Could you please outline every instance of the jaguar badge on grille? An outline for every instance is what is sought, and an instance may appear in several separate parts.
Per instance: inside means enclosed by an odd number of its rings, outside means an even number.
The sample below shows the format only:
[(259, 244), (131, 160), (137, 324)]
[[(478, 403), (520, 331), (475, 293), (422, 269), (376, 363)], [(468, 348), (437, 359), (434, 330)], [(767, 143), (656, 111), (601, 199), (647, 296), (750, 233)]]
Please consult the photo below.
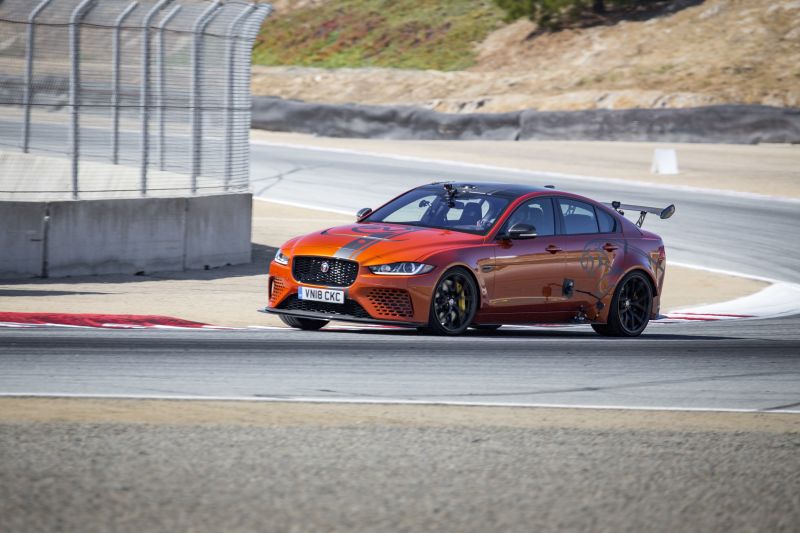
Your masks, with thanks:
[(330, 266), (328, 262), (323, 262), (320, 267), (321, 272), (324, 274), (324, 273), (328, 273), (330, 269)]

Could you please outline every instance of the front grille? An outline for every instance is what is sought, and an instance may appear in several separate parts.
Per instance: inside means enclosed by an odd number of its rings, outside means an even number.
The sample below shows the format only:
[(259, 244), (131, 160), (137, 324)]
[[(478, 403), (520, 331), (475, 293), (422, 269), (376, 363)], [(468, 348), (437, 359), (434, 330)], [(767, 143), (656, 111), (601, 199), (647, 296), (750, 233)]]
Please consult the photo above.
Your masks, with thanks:
[(365, 309), (355, 301), (350, 299), (346, 299), (344, 304), (335, 304), (324, 302), (320, 302), (309, 300), (299, 300), (296, 295), (291, 295), (277, 308), (281, 309), (322, 313), (329, 315), (345, 316), (359, 318), (371, 318)]
[(413, 318), (413, 306), (409, 295), (407, 291), (401, 289), (381, 288), (372, 289), (367, 293), (367, 297), (377, 314), (394, 318)]
[[(358, 262), (327, 257), (299, 256), (293, 259), (292, 272), (295, 279), (299, 282), (335, 287), (348, 287), (355, 282), (359, 267)], [(325, 262), (328, 266), (327, 272), (323, 272)]]

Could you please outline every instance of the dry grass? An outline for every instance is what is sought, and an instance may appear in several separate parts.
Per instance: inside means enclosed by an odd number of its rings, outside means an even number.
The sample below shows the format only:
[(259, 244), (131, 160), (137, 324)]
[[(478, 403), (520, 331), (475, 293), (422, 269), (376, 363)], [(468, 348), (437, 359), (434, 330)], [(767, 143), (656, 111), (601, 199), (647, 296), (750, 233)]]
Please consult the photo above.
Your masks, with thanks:
[(423, 69), (458, 70), (473, 65), (475, 61), (475, 45), (501, 24), (503, 12), (489, 0), (425, 0), (390, 2), (383, 0), (342, 0), (335, 2), (314, 2), (304, 9), (294, 5), (284, 12), (280, 11), (263, 27), (254, 51), (254, 63), (264, 65), (297, 65), (323, 67), (361, 67), (370, 66)]

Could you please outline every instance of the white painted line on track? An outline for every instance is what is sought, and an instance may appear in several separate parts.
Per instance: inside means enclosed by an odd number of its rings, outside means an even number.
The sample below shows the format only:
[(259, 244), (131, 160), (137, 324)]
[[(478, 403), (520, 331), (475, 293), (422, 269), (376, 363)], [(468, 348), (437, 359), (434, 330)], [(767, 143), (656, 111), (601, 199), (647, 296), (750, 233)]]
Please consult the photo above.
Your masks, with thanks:
[(290, 143), (284, 143), (261, 140), (251, 140), (251, 144), (276, 147), (345, 154), (349, 155), (366, 156), (403, 161), (445, 165), (522, 174), (536, 174), (545, 178), (588, 181), (659, 189), (666, 190), (701, 193), (764, 201), (768, 200), (796, 204), (800, 204), (800, 199), (746, 192), (721, 189), (706, 188), (683, 185), (663, 184), (633, 180), (543, 171), (474, 163), (443, 159), (439, 159), (400, 155), (340, 148), (321, 147)]
[(253, 196), (254, 200), (288, 206), (332, 213), (352, 216), (355, 220), (355, 214), (356, 213), (341, 209), (336, 209), (319, 205), (285, 200), (280, 200)]
[(674, 266), (714, 273), (758, 281), (775, 284), (780, 283), (788, 283), (781, 280), (729, 270), (709, 267), (688, 263), (677, 261), (673, 261), (667, 260), (667, 266), (673, 265)]
[(688, 407), (606, 405), (578, 404), (561, 404), (500, 402), (496, 403), (484, 402), (412, 400), (395, 398), (368, 399), (360, 398), (296, 397), (281, 398), (277, 397), (235, 396), (173, 395), (134, 394), (127, 395), (115, 394), (40, 393), (12, 392), (0, 392), (0, 397), (29, 398), (77, 398), (102, 399), (167, 400), (218, 401), (245, 402), (342, 404), (445, 406), (478, 407), (533, 408), (575, 409), (590, 410), (621, 410), (644, 411), (760, 413), (800, 414), (800, 409), (782, 409), (768, 408), (760, 409)]

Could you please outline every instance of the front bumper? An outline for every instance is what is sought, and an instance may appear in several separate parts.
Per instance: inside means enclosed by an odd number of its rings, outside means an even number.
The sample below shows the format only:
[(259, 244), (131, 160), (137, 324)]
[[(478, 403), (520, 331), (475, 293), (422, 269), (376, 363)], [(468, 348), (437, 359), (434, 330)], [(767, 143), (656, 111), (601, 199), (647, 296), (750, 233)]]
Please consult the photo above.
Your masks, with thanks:
[(270, 314), (282, 315), (321, 320), (376, 324), (397, 326), (402, 327), (419, 327), (425, 325), (420, 323), (412, 322), (405, 322), (394, 320), (385, 320), (370, 318), (361, 318), (353, 316), (338, 314), (328, 314), (319, 312), (284, 310), (267, 307), (263, 309), (259, 309), (259, 312)]
[[(386, 276), (374, 275), (365, 267), (360, 267), (355, 283), (345, 288), (296, 282), (292, 274), (291, 265), (279, 265), (273, 261), (270, 266), (268, 290), (269, 303), (262, 311), (267, 313), (315, 319), (367, 323), (385, 324), (414, 327), (427, 325), (431, 296), (438, 274), (435, 269), (432, 273), (416, 276)], [(345, 305), (301, 301), (297, 299), (297, 292), (300, 285), (307, 287), (324, 288), (343, 290), (345, 294)]]

